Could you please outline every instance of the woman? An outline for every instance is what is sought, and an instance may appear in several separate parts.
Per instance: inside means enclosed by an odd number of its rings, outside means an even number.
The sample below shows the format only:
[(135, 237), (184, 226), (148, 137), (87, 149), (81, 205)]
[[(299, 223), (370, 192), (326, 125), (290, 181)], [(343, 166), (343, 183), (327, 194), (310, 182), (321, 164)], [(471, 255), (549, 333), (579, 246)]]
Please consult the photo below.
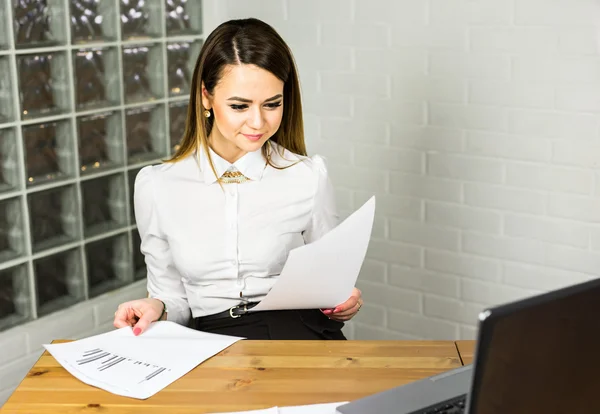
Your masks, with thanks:
[(113, 323), (117, 328), (132, 326), (135, 336), (141, 333), (155, 320), (169, 320), (203, 331), (256, 339), (346, 339), (341, 331), (343, 323), (354, 316), (362, 304), (361, 293), (356, 287), (347, 301), (333, 309), (316, 310), (246, 312), (266, 295), (277, 280), (290, 250), (316, 240), (337, 225), (333, 191), (323, 158), (306, 156), (298, 75), (290, 49), (272, 27), (256, 19), (227, 21), (215, 29), (205, 41), (194, 70), (186, 129), (180, 147), (171, 159), (161, 165), (144, 167), (137, 175), (134, 192), (135, 214), (148, 272), (147, 282), (149, 297), (120, 304)]

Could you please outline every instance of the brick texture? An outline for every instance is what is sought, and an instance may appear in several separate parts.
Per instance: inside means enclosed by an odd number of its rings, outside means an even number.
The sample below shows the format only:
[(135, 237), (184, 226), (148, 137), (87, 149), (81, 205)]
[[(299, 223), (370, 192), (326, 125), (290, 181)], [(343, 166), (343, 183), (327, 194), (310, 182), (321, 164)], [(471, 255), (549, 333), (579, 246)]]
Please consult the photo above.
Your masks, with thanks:
[(600, 264), (600, 97), (596, 92), (600, 81), (596, 18), (600, 5), (593, 0), (516, 0), (330, 1), (277, 0), (267, 9), (260, 0), (229, 0), (223, 17), (253, 14), (255, 8), (290, 41), (303, 79), (305, 112), (309, 115), (307, 140), (310, 153), (321, 152), (329, 161), (340, 208), (346, 216), (374, 194), (378, 200), (373, 237), (358, 281), (367, 304), (351, 325), (353, 337), (373, 339), (474, 338), (478, 312), (486, 307), (585, 280), (597, 275)]

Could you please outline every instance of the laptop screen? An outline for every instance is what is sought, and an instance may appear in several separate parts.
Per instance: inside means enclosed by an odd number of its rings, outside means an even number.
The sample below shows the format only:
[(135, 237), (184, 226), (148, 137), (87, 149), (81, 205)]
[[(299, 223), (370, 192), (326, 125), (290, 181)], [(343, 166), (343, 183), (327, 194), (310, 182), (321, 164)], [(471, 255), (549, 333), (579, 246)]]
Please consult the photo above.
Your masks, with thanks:
[(479, 347), (477, 352), (469, 412), (480, 414), (560, 413), (571, 414), (596, 412), (600, 398), (600, 280), (589, 282), (493, 309), (490, 315), (480, 326)]

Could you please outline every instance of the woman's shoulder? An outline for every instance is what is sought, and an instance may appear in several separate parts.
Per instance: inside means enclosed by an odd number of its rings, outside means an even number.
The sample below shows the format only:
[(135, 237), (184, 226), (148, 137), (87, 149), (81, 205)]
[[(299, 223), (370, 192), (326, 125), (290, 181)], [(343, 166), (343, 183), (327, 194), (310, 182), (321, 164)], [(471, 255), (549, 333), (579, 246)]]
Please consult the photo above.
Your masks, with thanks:
[(190, 160), (193, 162), (191, 155), (175, 162), (163, 162), (159, 164), (148, 165), (141, 168), (137, 174), (136, 181), (141, 183), (152, 182), (156, 185), (162, 182), (167, 182), (183, 174), (185, 175), (187, 170), (189, 167)]
[(273, 149), (271, 157), (273, 163), (279, 167), (291, 167), (293, 166), (305, 172), (320, 175), (327, 174), (327, 165), (326, 158), (318, 153), (311, 156), (305, 156), (294, 153), (277, 144), (273, 143), (272, 145)]

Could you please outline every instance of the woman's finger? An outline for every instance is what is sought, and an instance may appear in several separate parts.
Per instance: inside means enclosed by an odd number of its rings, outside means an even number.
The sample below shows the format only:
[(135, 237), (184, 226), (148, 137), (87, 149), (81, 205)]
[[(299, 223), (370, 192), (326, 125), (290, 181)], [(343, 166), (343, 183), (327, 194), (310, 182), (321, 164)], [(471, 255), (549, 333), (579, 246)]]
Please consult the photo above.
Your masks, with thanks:
[(334, 314), (341, 314), (353, 309), (356, 305), (358, 301), (357, 297), (352, 296), (345, 302), (335, 307), (332, 312)]
[(116, 328), (121, 328), (131, 326), (135, 323), (134, 319), (135, 315), (133, 309), (129, 307), (125, 306), (120, 306), (115, 313), (115, 316), (113, 324)]
[(113, 325), (117, 328), (122, 328), (126, 327), (131, 326), (127, 321), (115, 319), (113, 323)]
[(361, 306), (362, 306), (361, 301), (357, 301), (352, 308), (342, 312), (338, 312), (333, 315), (334, 316), (350, 316), (356, 314), (359, 310)]
[(349, 320), (356, 315), (360, 309), (362, 305), (362, 300), (358, 300), (354, 308), (348, 310), (344, 312), (337, 313), (330, 316), (328, 317), (331, 319), (341, 321), (345, 321)]
[(130, 318), (128, 308), (126, 307), (119, 307), (115, 313), (115, 320), (120, 320), (125, 321), (129, 319)]
[(356, 305), (357, 302), (361, 301), (362, 293), (359, 289), (355, 287), (352, 292), (348, 300), (341, 304), (335, 307), (331, 313), (336, 314), (343, 312), (353, 309)]
[(151, 317), (147, 314), (143, 314), (135, 324), (133, 331), (134, 335), (137, 336), (144, 332), (150, 325), (153, 321)]

